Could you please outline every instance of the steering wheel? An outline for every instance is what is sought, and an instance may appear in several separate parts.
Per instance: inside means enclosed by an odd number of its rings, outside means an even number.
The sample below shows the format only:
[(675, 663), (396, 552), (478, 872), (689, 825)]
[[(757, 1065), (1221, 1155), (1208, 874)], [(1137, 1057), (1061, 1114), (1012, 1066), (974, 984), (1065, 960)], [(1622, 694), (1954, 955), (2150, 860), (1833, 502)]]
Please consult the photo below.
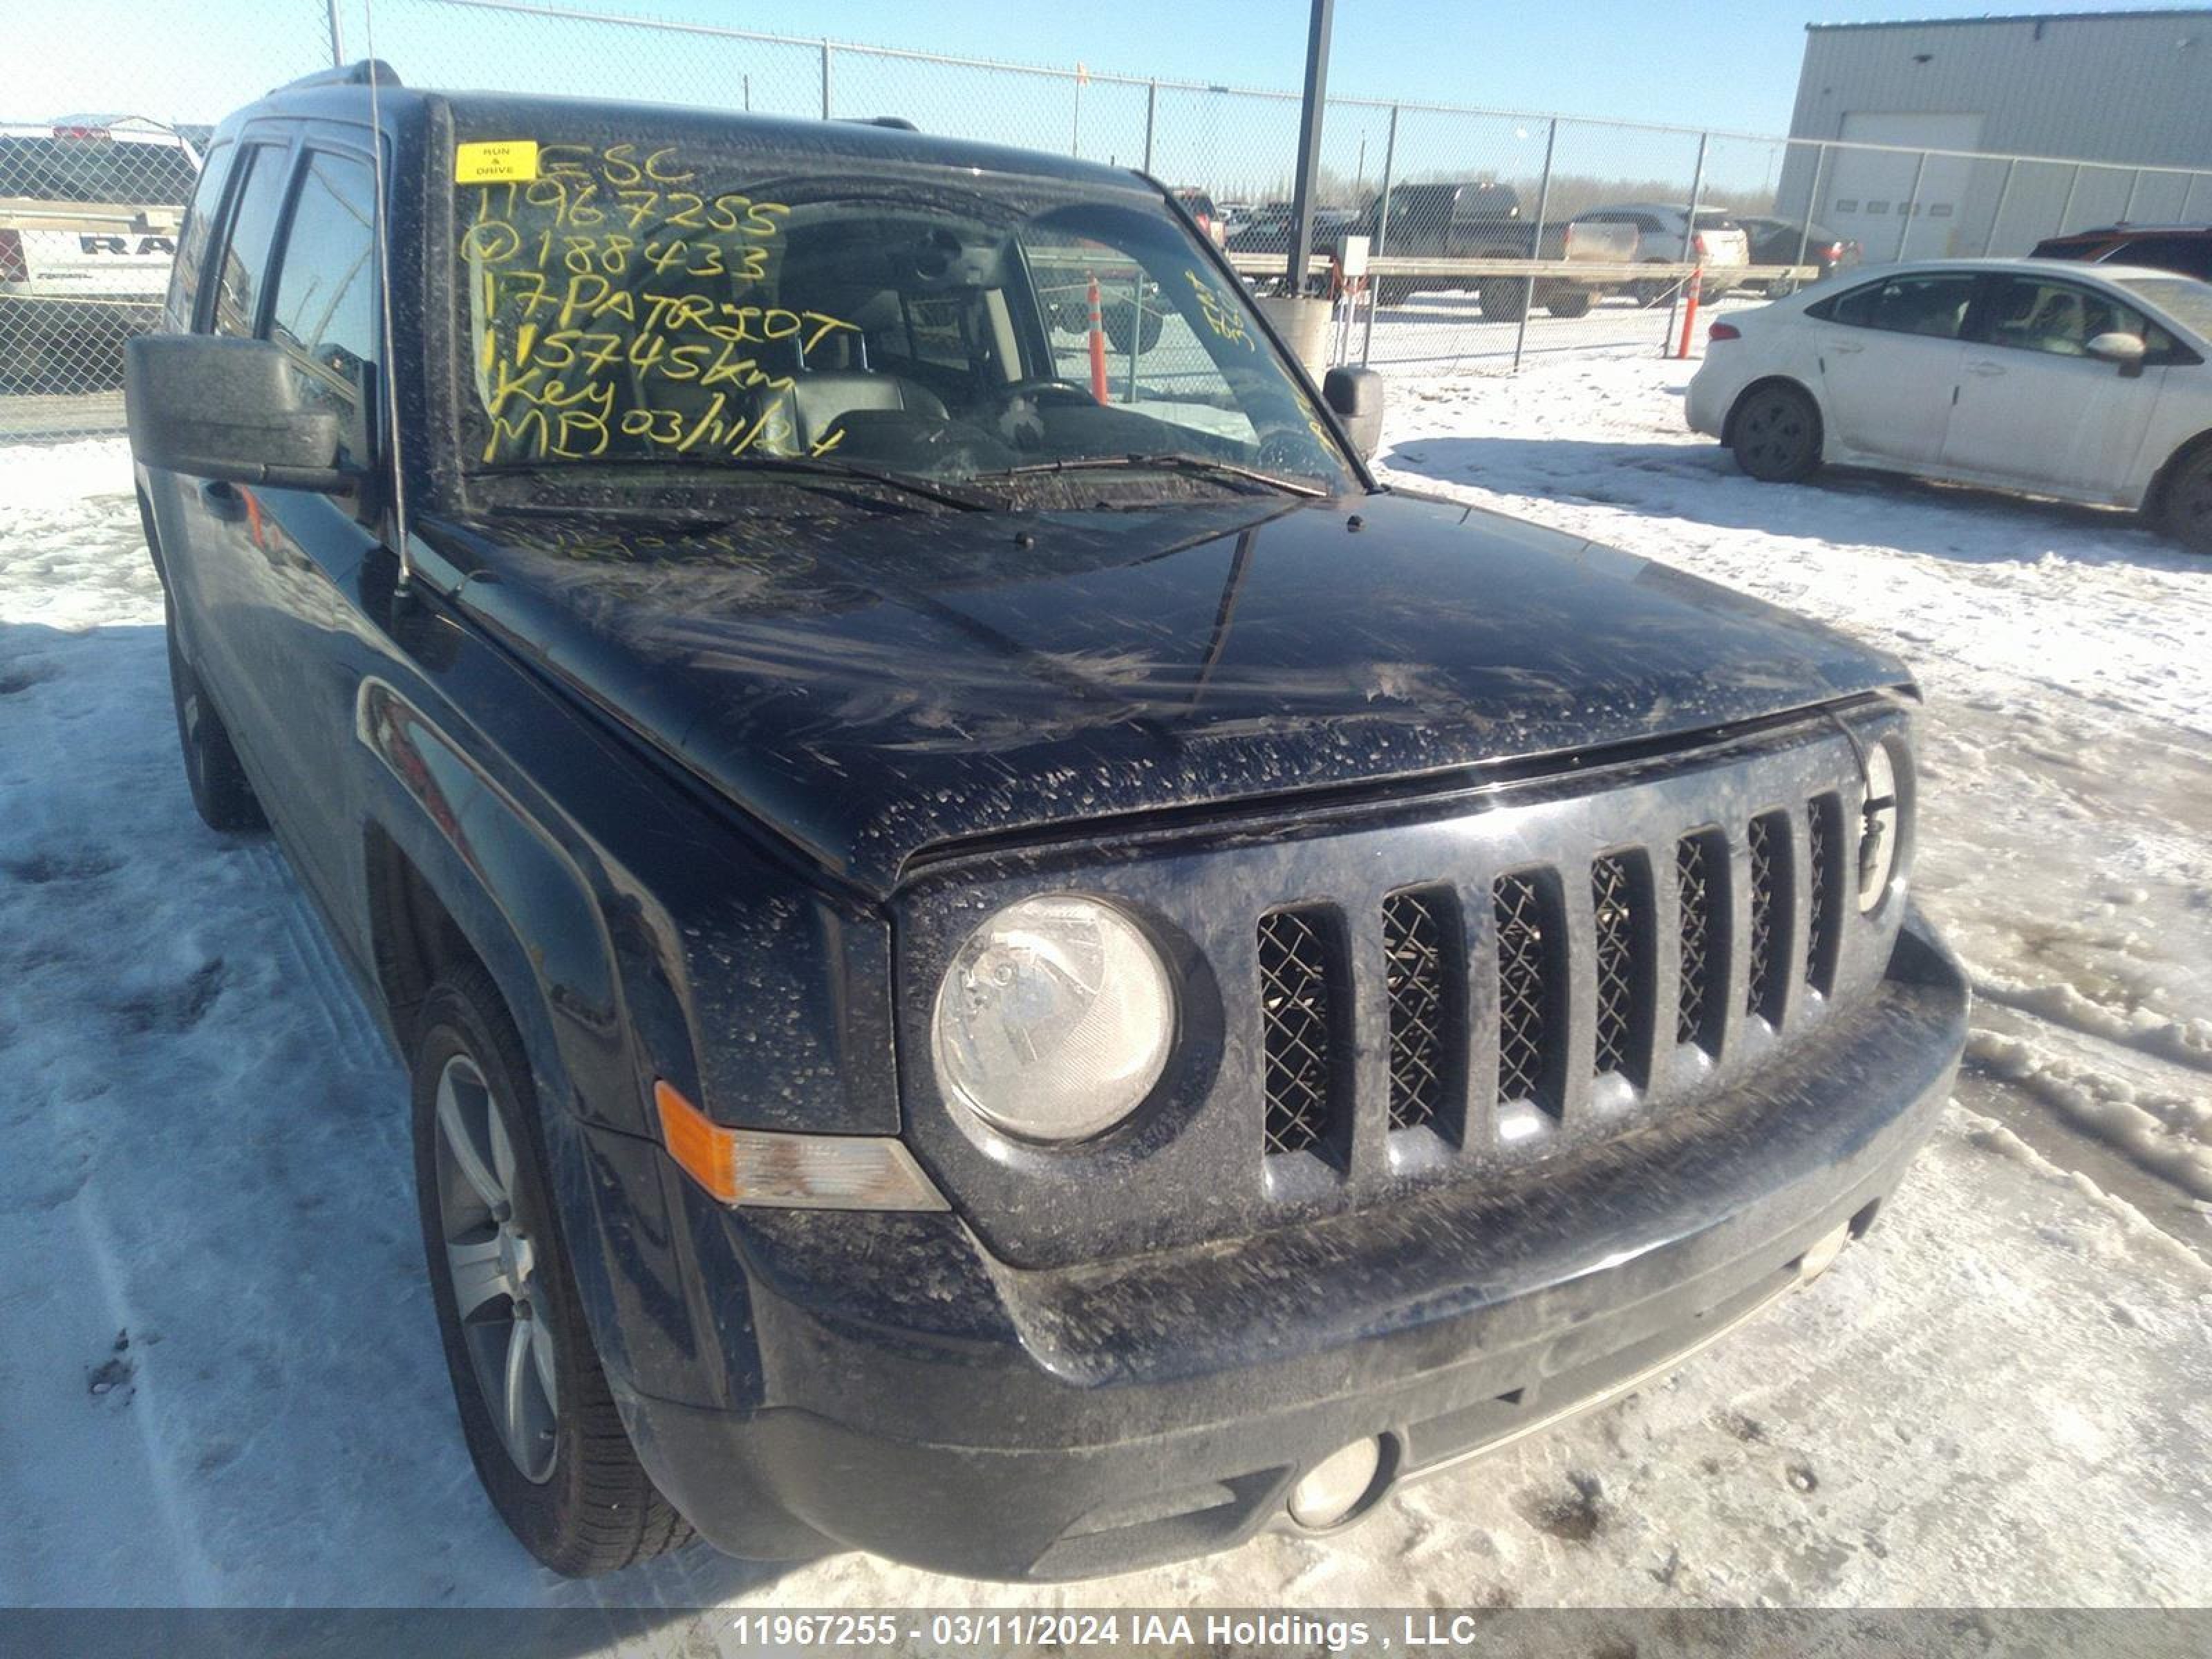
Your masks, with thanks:
[(1020, 398), (1030, 398), (1042, 401), (1094, 404), (1088, 388), (1060, 377), (1043, 376), (1018, 380), (998, 389), (994, 396), (1000, 405), (1006, 407)]

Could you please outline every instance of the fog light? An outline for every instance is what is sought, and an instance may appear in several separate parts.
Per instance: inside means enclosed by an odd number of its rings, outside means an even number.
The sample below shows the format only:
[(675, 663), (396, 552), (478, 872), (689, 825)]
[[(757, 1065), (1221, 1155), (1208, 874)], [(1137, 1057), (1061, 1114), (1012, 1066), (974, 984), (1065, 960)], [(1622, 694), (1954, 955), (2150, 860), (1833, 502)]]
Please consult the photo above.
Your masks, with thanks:
[(1318, 1464), (1292, 1488), (1288, 1504), (1290, 1515), (1300, 1526), (1325, 1529), (1346, 1519), (1359, 1508), (1372, 1491), (1382, 1464), (1382, 1449), (1380, 1439), (1370, 1438), (1346, 1446)]
[(1801, 1257), (1798, 1269), (1801, 1280), (1808, 1281), (1826, 1272), (1838, 1258), (1850, 1237), (1850, 1224), (1847, 1222), (1837, 1227), (1811, 1245)]

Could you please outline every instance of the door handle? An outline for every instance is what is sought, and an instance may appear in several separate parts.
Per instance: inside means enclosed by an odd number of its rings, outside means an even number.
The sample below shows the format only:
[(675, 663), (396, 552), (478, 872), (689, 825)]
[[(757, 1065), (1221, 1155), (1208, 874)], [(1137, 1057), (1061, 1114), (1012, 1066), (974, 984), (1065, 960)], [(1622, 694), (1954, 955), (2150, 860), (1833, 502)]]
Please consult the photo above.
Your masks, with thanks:
[(1856, 355), (1863, 350), (1863, 347), (1858, 343), (1844, 342), (1832, 343), (1829, 349), (1834, 355), (1842, 356)]
[(198, 485), (198, 492), (204, 507), (210, 516), (221, 521), (233, 523), (243, 520), (247, 515), (247, 504), (245, 495), (230, 483), (221, 480), (202, 480)]
[(2002, 363), (1988, 360), (1969, 360), (1966, 365), (1967, 371), (1975, 376), (1984, 378), (2002, 377), (2008, 372)]

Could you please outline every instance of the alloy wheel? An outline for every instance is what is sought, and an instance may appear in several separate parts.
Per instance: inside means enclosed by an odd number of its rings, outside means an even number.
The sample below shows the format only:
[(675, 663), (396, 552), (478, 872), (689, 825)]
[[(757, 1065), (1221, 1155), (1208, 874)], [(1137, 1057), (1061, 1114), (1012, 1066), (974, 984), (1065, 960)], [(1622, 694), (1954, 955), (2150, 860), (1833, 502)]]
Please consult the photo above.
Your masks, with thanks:
[(516, 1468), (532, 1483), (544, 1484), (554, 1473), (560, 1400), (551, 1301), (539, 1286), (531, 1218), (516, 1207), (516, 1153), (503, 1115), (477, 1064), (465, 1053), (449, 1059), (439, 1078), (435, 1099), (437, 1200), (446, 1265), (465, 1343), (486, 1409)]

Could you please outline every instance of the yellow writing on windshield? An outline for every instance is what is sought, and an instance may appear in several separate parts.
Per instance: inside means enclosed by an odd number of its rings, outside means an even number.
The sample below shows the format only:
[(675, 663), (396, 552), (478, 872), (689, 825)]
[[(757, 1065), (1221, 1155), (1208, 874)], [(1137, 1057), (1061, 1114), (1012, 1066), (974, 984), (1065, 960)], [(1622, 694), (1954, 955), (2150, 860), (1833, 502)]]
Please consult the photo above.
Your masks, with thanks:
[(1194, 301), (1206, 324), (1216, 336), (1254, 351), (1257, 349), (1237, 310), (1194, 270), (1186, 269), (1184, 274), (1194, 292)]
[[(860, 332), (854, 322), (805, 304), (766, 302), (780, 264), (786, 204), (698, 187), (701, 172), (672, 146), (532, 144), (528, 171), (509, 154), (471, 162), (479, 172), (465, 174), (459, 250), (472, 287), (477, 389), (489, 426), (482, 459), (487, 463), (583, 459), (663, 449), (704, 457), (793, 453), (799, 430), (785, 396), (810, 358)], [(842, 428), (810, 446), (818, 454), (836, 447)], [(511, 145), (459, 147), (514, 152)]]

